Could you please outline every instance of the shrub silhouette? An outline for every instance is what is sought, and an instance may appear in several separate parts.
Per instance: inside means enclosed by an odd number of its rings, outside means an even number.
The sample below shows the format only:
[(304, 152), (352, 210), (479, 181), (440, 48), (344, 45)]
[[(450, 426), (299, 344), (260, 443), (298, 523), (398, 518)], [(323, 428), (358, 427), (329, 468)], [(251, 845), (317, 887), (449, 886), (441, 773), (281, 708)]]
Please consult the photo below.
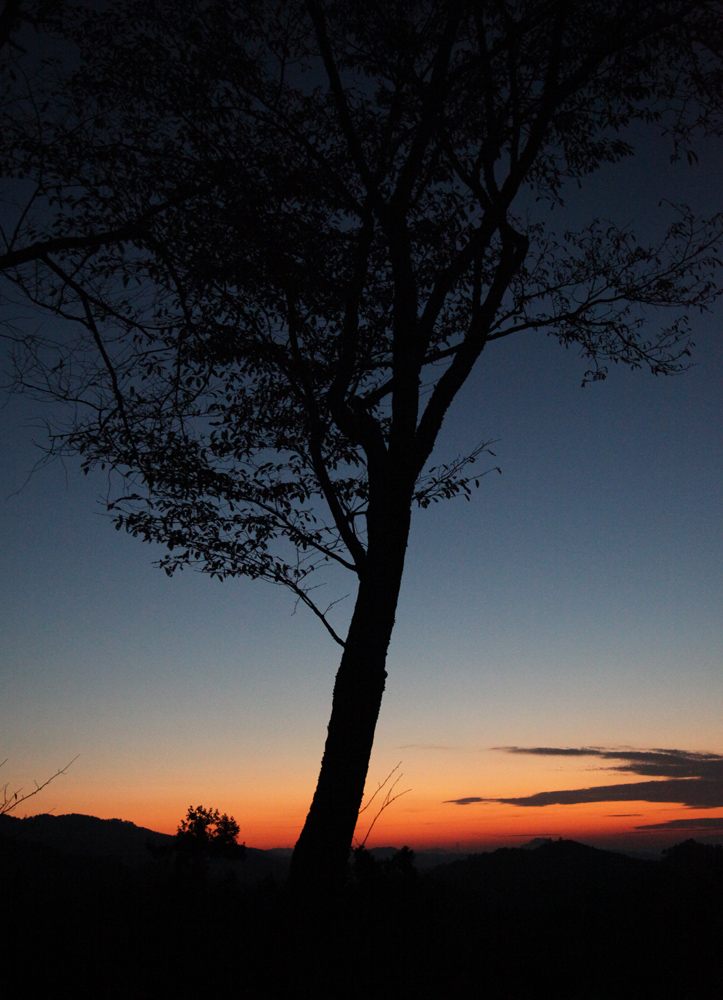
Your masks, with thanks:
[(693, 839), (688, 840), (662, 850), (664, 863), (669, 867), (682, 871), (704, 873), (723, 875), (723, 845), (701, 843)]
[(238, 844), (240, 828), (234, 817), (219, 813), (217, 809), (207, 809), (200, 805), (196, 807), (189, 806), (186, 818), (181, 821), (175, 836), (174, 849), (184, 854), (241, 859), (245, 857), (246, 849), (245, 844)]
[(397, 851), (391, 857), (378, 861), (371, 852), (361, 845), (352, 851), (352, 871), (353, 881), (358, 885), (383, 885), (389, 887), (395, 884), (412, 883), (419, 877), (415, 864), (415, 852), (406, 846)]

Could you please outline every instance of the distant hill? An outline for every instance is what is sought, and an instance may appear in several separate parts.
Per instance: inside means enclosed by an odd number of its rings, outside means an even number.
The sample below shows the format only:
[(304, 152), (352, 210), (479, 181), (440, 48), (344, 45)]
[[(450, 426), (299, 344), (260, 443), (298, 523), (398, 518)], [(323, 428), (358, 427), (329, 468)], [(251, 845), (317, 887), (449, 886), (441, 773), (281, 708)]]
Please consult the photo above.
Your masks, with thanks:
[[(157, 832), (122, 819), (103, 819), (81, 814), (52, 815), (44, 814), (22, 819), (8, 815), (0, 816), (0, 836), (42, 844), (64, 853), (88, 857), (113, 857), (129, 864), (143, 863), (149, 859), (148, 843), (157, 846), (171, 846), (173, 836)], [(291, 858), (292, 848), (275, 848), (267, 850), (247, 848), (246, 869), (251, 878), (268, 874), (285, 875)], [(469, 852), (451, 852), (441, 849), (415, 852), (417, 869), (423, 870), (467, 858)], [(393, 856), (399, 848), (390, 846), (372, 848), (370, 853), (379, 860)]]
[[(22, 819), (8, 815), (0, 816), (0, 838), (47, 846), (58, 853), (88, 858), (113, 858), (127, 865), (146, 864), (152, 858), (147, 846), (170, 847), (174, 839), (172, 835), (160, 833), (122, 819), (105, 819), (79, 814), (59, 815), (43, 814)], [(246, 860), (213, 864), (217, 867), (232, 865), (243, 881), (254, 881), (267, 876), (285, 877), (288, 859), (257, 849), (247, 848)]]
[[(634, 891), (660, 867), (660, 860), (641, 857), (591, 847), (572, 840), (537, 838), (518, 847), (473, 854), (435, 849), (415, 852), (415, 867), (421, 872), (429, 872), (446, 884), (472, 889), (477, 885), (483, 886), (488, 899), (497, 895), (508, 900), (518, 895), (527, 899), (552, 892), (575, 898), (582, 892), (601, 892), (607, 896)], [(81, 814), (59, 815), (44, 814), (22, 819), (8, 815), (0, 816), (0, 839), (43, 845), (55, 852), (80, 858), (112, 859), (131, 866), (147, 863), (152, 858), (148, 847), (170, 848), (175, 838), (121, 819), (103, 819)], [(231, 867), (241, 882), (250, 883), (268, 876), (284, 881), (292, 854), (290, 847), (262, 850), (248, 847), (245, 861), (215, 862), (211, 866), (220, 870)], [(669, 851), (666, 867), (684, 868), (688, 871), (719, 871), (723, 862), (723, 849), (688, 841)], [(370, 854), (380, 861), (391, 858), (399, 848), (387, 846), (370, 849)]]
[(719, 968), (723, 928), (723, 849), (686, 840), (655, 862), (633, 858), (570, 841), (556, 840), (451, 859), (443, 852), (418, 852), (418, 873), (389, 863), (397, 848), (372, 849), (378, 864), (360, 865), (337, 900), (309, 894), (291, 905), (282, 884), (290, 852), (248, 849), (246, 860), (196, 862), (164, 850), (173, 838), (123, 821), (77, 815), (24, 818), (0, 817), (0, 897), (9, 916), (2, 945), (26, 986), (31, 976), (35, 995), (54, 995), (60, 970), (74, 1000), (175, 1000), (210, 995), (265, 1000), (269, 997), (343, 995), (346, 1000), (483, 996), (489, 1000), (514, 1000), (548, 995), (558, 1000), (679, 1000), (713, 995), (709, 970)]
[[(427, 871), (438, 866), (465, 859), (469, 856), (469, 852), (451, 852), (441, 848), (433, 848), (425, 850), (414, 850), (415, 858), (415, 867), (420, 871)], [(399, 847), (386, 846), (370, 848), (369, 853), (377, 860), (387, 860), (391, 858), (399, 851)]]
[(581, 902), (581, 897), (607, 897), (634, 894), (651, 881), (660, 868), (661, 862), (632, 858), (625, 855), (592, 847), (570, 840), (545, 840), (515, 848), (501, 848), (492, 852), (471, 855), (466, 859), (453, 862), (435, 870), (435, 877), (451, 885), (471, 891), (483, 890), (487, 900), (498, 899), (506, 905), (515, 905), (523, 900), (530, 905), (556, 898), (570, 905)]
[(170, 844), (174, 837), (141, 827), (129, 821), (118, 819), (103, 820), (93, 816), (78, 814), (55, 815), (44, 814), (22, 819), (6, 815), (0, 817), (0, 836), (15, 839), (21, 838), (29, 842), (41, 843), (62, 852), (91, 857), (116, 857), (130, 864), (147, 860), (149, 855), (146, 846), (148, 842), (157, 845)]

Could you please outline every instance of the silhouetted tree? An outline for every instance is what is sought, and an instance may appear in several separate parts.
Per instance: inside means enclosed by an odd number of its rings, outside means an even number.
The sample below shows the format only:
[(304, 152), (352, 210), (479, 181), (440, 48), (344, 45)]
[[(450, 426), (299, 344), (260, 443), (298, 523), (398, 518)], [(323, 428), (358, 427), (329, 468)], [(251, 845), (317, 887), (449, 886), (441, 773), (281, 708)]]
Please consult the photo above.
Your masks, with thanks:
[(380, 868), (373, 854), (366, 848), (362, 845), (352, 849), (352, 872), (354, 877), (357, 882), (363, 885), (379, 879), (380, 875)]
[(404, 880), (411, 880), (417, 877), (418, 873), (415, 865), (416, 853), (405, 844), (402, 848), (395, 852), (387, 863), (388, 872), (392, 878)]
[[(610, 362), (671, 374), (684, 368), (689, 349), (688, 313), (711, 303), (722, 220), (700, 221), (686, 208), (671, 209), (667, 233), (653, 246), (639, 242), (630, 228), (594, 219), (576, 231), (553, 229), (565, 185), (634, 154), (631, 126), (667, 133), (672, 154), (694, 159), (694, 136), (721, 133), (723, 20), (716, 0), (422, 0), (361, 4), (329, 0), (107, 0), (100, 18), (92, 3), (66, 3), (48, 17), (42, 52), (61, 46), (55, 59), (29, 54), (2, 107), (0, 160), (12, 195), (0, 261), (9, 288), (49, 313), (53, 321), (30, 335), (27, 325), (16, 331), (15, 385), (24, 391), (68, 403), (69, 422), (51, 427), (50, 453), (81, 455), (83, 468), (108, 467), (123, 475), (128, 488), (108, 502), (118, 528), (169, 547), (161, 565), (169, 574), (190, 562), (219, 577), (243, 574), (285, 585), (314, 612), (343, 649), (318, 787), (293, 858), (291, 880), (298, 885), (342, 881), (367, 774), (414, 506), (470, 493), (480, 477), (470, 466), (486, 449), (429, 467), (445, 415), (483, 353), (503, 338), (544, 333), (578, 349), (588, 365), (583, 381), (603, 378)], [(322, 563), (349, 570), (359, 582), (347, 635), (341, 635), (311, 585)]]
[(723, 845), (701, 843), (692, 838), (662, 850), (664, 864), (670, 867), (691, 871), (717, 873), (723, 876)]
[(180, 822), (175, 838), (175, 849), (183, 853), (242, 859), (245, 855), (245, 845), (237, 843), (240, 829), (234, 818), (224, 814), (219, 814), (218, 810), (207, 809), (200, 805), (196, 807), (189, 806), (187, 817)]

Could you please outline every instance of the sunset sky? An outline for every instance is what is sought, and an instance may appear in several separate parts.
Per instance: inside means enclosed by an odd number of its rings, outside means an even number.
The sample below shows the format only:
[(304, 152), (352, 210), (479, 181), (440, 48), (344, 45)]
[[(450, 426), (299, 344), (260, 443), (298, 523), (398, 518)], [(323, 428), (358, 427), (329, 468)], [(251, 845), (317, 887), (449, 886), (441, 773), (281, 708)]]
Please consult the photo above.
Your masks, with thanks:
[[(674, 379), (615, 369), (604, 382), (580, 388), (585, 361), (542, 336), (492, 344), (452, 413), (435, 458), (451, 457), (489, 438), (502, 473), (487, 475), (470, 503), (455, 500), (416, 513), (369, 780), (370, 791), (398, 764), (400, 797), (380, 816), (368, 843), (470, 849), (521, 844), (536, 836), (571, 837), (599, 845), (663, 846), (690, 837), (723, 836), (723, 636), (721, 608), (723, 443), (721, 310), (694, 319), (695, 367)], [(0, 758), (10, 791), (30, 789), (79, 754), (69, 771), (17, 812), (90, 813), (173, 833), (189, 804), (213, 806), (236, 816), (246, 843), (256, 847), (293, 846), (314, 793), (339, 651), (310, 613), (295, 609), (290, 593), (262, 582), (213, 580), (187, 570), (170, 580), (151, 563), (163, 553), (113, 530), (98, 501), (106, 489), (102, 475), (83, 478), (75, 465), (43, 467), (25, 482), (37, 458), (31, 425), (44, 415), (39, 404), (13, 397), (0, 412), (0, 658)], [(659, 197), (679, 195), (704, 212), (715, 207), (721, 158), (702, 154), (699, 166), (660, 169), (659, 149), (649, 149), (632, 163), (594, 179), (566, 209), (654, 226)], [(353, 591), (352, 579), (329, 581), (329, 599)], [(376, 813), (375, 803), (360, 819), (360, 838)], [(352, 596), (337, 607), (340, 624), (351, 606)], [(641, 782), (639, 799), (628, 787)]]

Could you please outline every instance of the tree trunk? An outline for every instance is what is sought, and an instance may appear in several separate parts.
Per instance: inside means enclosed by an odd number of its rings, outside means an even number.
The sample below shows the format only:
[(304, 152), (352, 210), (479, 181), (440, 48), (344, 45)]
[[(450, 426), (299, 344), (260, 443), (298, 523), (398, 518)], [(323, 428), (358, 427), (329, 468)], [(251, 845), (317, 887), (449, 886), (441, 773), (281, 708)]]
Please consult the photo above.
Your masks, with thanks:
[(409, 530), (411, 499), (408, 495), (392, 513), (388, 494), (384, 499), (382, 518), (372, 518), (370, 505), (367, 562), (361, 578), (354, 611), (334, 688), (332, 710), (317, 788), (303, 829), (293, 854), (288, 885), (294, 893), (327, 894), (343, 884), (352, 840), (363, 795), (375, 730), (386, 680), (386, 657), (395, 619)]

